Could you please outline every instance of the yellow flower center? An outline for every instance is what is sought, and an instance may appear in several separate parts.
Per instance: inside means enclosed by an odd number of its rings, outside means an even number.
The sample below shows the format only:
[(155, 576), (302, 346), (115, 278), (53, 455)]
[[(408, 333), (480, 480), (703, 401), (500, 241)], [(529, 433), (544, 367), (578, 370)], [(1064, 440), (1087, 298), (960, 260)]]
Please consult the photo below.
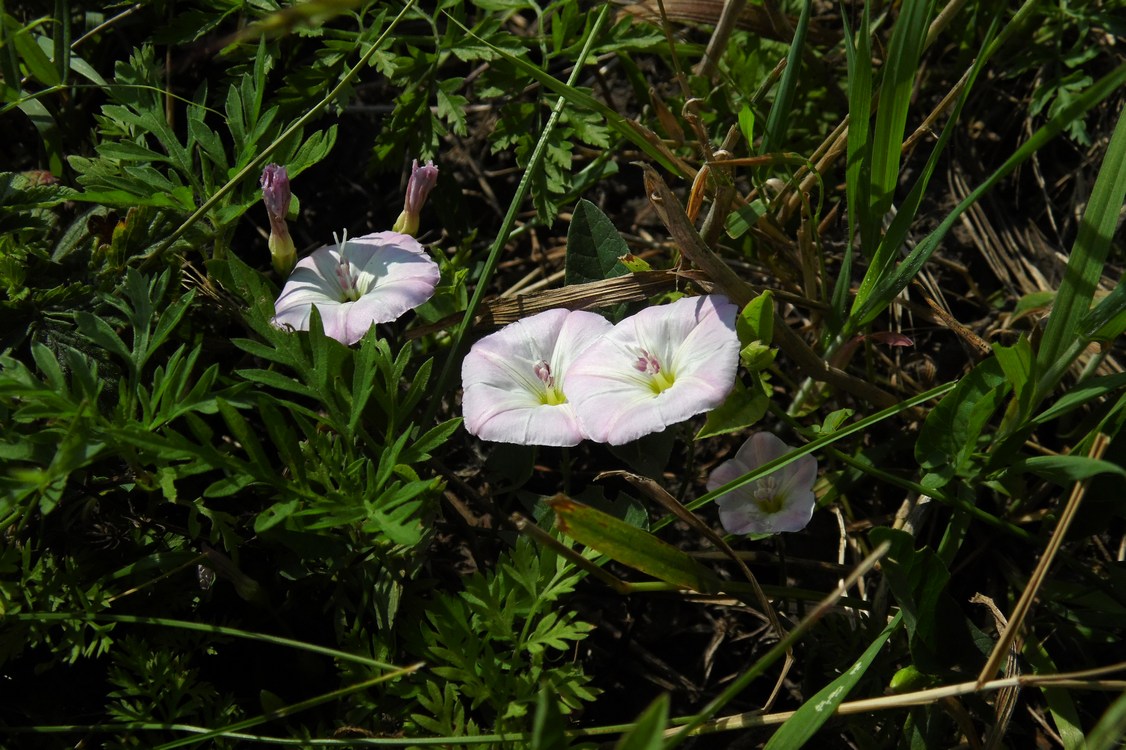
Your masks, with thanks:
[(646, 350), (642, 349), (634, 365), (635, 369), (642, 373), (650, 376), (649, 386), (654, 394), (659, 394), (671, 387), (675, 381), (675, 375), (662, 367), (658, 359)]
[(547, 405), (560, 405), (567, 402), (566, 397), (562, 391), (557, 385), (549, 364), (543, 360), (538, 360), (533, 367), (533, 371), (536, 376), (544, 385), (544, 389), (540, 392), (539, 397), (541, 403)]

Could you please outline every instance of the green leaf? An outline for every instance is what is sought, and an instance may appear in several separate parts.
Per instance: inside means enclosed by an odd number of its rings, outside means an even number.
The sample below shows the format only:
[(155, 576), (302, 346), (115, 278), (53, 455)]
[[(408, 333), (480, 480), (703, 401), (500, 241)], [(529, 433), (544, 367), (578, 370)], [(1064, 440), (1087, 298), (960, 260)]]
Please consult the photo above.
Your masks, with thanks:
[(738, 380), (734, 388), (722, 405), (708, 413), (705, 424), (693, 439), (697, 440), (737, 431), (755, 424), (765, 415), (770, 403), (770, 397), (759, 388), (746, 389)]
[(1031, 406), (1035, 406), (1054, 388), (1082, 348), (1074, 346), (1080, 331), (1081, 322), (1088, 313), (1118, 222), (1126, 193), (1126, 109), (1122, 109), (1102, 162), (1091, 196), (1087, 204), (1059, 291), (1056, 296), (1036, 357), (1037, 389)]
[(18, 102), (17, 106), (29, 119), (37, 131), (43, 143), (48, 159), (48, 167), (52, 174), (60, 177), (63, 173), (62, 140), (58, 126), (54, 117), (41, 101), (34, 98), (24, 98)]
[(566, 750), (569, 746), (565, 731), (566, 727), (557, 702), (556, 692), (545, 682), (541, 687), (537, 697), (536, 709), (529, 746), (529, 750)]
[(257, 535), (263, 533), (289, 518), (299, 508), (299, 500), (293, 499), (283, 502), (276, 503), (260, 513), (259, 513), (254, 522), (254, 530)]
[(575, 207), (568, 232), (565, 268), (565, 284), (570, 285), (602, 280), (626, 274), (628, 269), (618, 260), (621, 256), (629, 254), (629, 248), (606, 215), (594, 203), (582, 198)]
[(130, 350), (109, 324), (101, 318), (81, 310), (74, 314), (79, 331), (93, 342), (107, 351), (117, 355), (132, 368), (133, 362)]
[(1014, 345), (1007, 347), (996, 344), (992, 346), (995, 355), (1012, 389), (1015, 401), (1019, 404), (1031, 396), (1031, 390), (1024, 388), (1029, 382), (1032, 370), (1032, 350), (1028, 339), (1022, 336)]
[(40, 46), (38, 40), (39, 34), (33, 34), (29, 28), (23, 28), (10, 37), (19, 56), (31, 77), (47, 86), (56, 86), (62, 83), (59, 72), (48, 56)]
[(455, 134), (463, 136), (467, 135), (467, 124), (465, 110), (468, 103), (468, 98), (454, 92), (461, 87), (464, 79), (457, 77), (442, 80), (436, 90), (437, 108), (437, 115), (448, 123)]
[(730, 213), (725, 220), (725, 231), (731, 238), (736, 239), (742, 236), (757, 224), (759, 220), (768, 210), (766, 203), (761, 199), (756, 199)]
[(915, 455), (921, 467), (930, 472), (922, 481), (926, 487), (940, 487), (946, 483), (970, 462), (979, 436), (984, 426), (999, 406), (1010, 387), (996, 358), (990, 358), (981, 363), (959, 382), (952, 392), (945, 396), (927, 417), (915, 447)]
[(1019, 471), (1030, 471), (1063, 486), (1100, 474), (1109, 473), (1126, 477), (1126, 468), (1112, 462), (1081, 455), (1059, 455), (1055, 456), (1037, 456), (1013, 462), (1012, 469)]
[(754, 112), (748, 104), (743, 104), (738, 115), (738, 124), (740, 131), (746, 144), (754, 144), (754, 131), (755, 117)]
[(774, 314), (773, 295), (770, 290), (766, 290), (747, 304), (740, 313), (736, 321), (736, 331), (740, 341), (744, 346), (756, 341), (768, 346), (772, 341), (774, 325)]
[(620, 740), (615, 750), (661, 750), (664, 746), (663, 734), (668, 722), (669, 699), (667, 694), (661, 694), (638, 718), (633, 729)]
[(723, 588), (717, 576), (686, 553), (643, 530), (607, 514), (558, 494), (549, 504), (556, 514), (556, 526), (561, 532), (618, 562), (678, 587), (705, 593), (715, 593)]
[(932, 549), (915, 550), (915, 539), (906, 532), (880, 527), (872, 530), (870, 536), (873, 546), (889, 541), (892, 547), (882, 562), (882, 570), (903, 614), (913, 661), (920, 671), (932, 674), (944, 674), (976, 653), (966, 619), (948, 591), (949, 571)]
[(802, 4), (799, 18), (787, 56), (786, 65), (768, 115), (760, 148), (760, 154), (781, 150), (786, 134), (786, 127), (792, 118), (792, 105), (799, 78), (806, 34), (808, 30), (812, 4), (812, 0), (805, 0)]

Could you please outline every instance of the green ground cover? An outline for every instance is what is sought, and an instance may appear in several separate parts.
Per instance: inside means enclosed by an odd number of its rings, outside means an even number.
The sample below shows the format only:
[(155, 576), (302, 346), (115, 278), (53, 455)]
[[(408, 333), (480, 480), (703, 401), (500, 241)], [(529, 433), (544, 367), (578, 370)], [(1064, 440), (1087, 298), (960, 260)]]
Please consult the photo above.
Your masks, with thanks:
[(595, 5), (569, 0), (147, 2), (106, 6), (62, 1), (0, 7), (0, 458), (0, 748), (334, 747), (663, 748), (1115, 748), (1126, 734), (1126, 378), (1123, 207), (1126, 190), (1126, 9), (1112, 0), (846, 2), (653, 0)]

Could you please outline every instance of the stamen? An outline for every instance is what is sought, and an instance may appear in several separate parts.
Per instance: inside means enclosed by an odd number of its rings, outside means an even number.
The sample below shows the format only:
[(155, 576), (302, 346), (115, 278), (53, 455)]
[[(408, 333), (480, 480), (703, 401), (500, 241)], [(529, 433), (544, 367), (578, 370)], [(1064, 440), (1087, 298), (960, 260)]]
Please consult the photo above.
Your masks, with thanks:
[(634, 366), (638, 371), (646, 374), (655, 375), (661, 372), (660, 362), (647, 351), (643, 349)]
[(566, 397), (557, 385), (549, 363), (542, 359), (535, 362), (533, 366), (533, 372), (537, 378), (544, 384), (545, 388), (539, 395), (539, 399), (542, 404), (555, 406), (567, 403)]
[(752, 493), (760, 509), (767, 513), (775, 513), (781, 510), (786, 498), (781, 493), (780, 482), (773, 476), (768, 476), (755, 481)]
[(642, 349), (633, 367), (641, 373), (650, 376), (649, 385), (654, 394), (659, 394), (671, 387), (675, 379), (674, 373), (663, 371), (659, 359), (646, 350)]
[(771, 476), (767, 476), (755, 481), (753, 493), (756, 498), (761, 501), (767, 500), (775, 496), (778, 490), (778, 483), (775, 477)]
[(533, 367), (533, 371), (538, 379), (542, 382), (549, 388), (554, 387), (555, 380), (551, 372), (550, 364), (543, 360), (538, 360)]
[(335, 274), (342, 291), (342, 302), (355, 301), (362, 296), (356, 286), (356, 279), (350, 263), (345, 255), (346, 246), (348, 240), (346, 228), (342, 230), (343, 236), (339, 238), (334, 231), (333, 237), (337, 244), (340, 259)]

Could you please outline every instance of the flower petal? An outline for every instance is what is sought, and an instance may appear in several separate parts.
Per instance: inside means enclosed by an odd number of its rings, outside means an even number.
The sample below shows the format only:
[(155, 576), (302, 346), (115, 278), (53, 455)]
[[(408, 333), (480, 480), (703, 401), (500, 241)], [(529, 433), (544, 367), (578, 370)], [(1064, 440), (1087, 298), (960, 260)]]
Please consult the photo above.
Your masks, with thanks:
[(591, 313), (558, 309), (547, 311), (516, 322), (478, 341), (463, 360), (462, 375), (464, 391), (462, 408), (467, 431), (481, 439), (527, 445), (569, 446), (578, 444), (584, 436), (570, 403), (546, 404), (543, 399), (547, 386), (537, 375), (536, 366), (546, 364), (556, 388), (562, 391), (568, 366), (588, 345), (613, 326), (601, 316)]
[[(737, 307), (719, 294), (692, 298), (684, 298), (667, 305), (649, 308), (620, 322), (613, 330), (585, 351), (569, 371), (568, 392), (584, 429), (593, 440), (619, 445), (660, 430), (720, 405), (732, 389), (738, 362), (739, 346), (734, 324)], [(638, 369), (639, 356), (649, 356), (673, 382), (665, 388), (655, 390), (653, 376)]]

